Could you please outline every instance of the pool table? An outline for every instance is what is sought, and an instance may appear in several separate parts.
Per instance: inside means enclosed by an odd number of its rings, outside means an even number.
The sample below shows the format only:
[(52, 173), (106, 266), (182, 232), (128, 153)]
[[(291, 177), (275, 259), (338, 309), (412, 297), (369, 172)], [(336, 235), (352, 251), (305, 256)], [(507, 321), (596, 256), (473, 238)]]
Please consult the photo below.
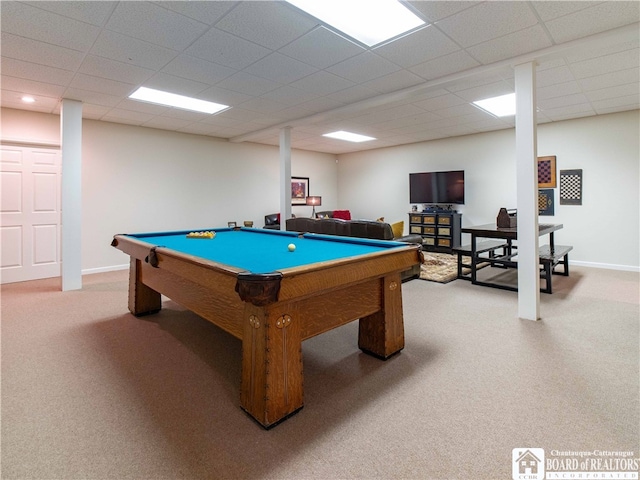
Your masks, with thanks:
[[(216, 233), (214, 238), (188, 238), (188, 231), (114, 235), (112, 245), (130, 256), (129, 291), (129, 310), (137, 316), (155, 313), (161, 309), (161, 293), (242, 340), (242, 360), (240, 398), (241, 407), (265, 428), (270, 428), (302, 408), (303, 404), (303, 373), (301, 341), (359, 319), (358, 345), (360, 350), (385, 360), (404, 348), (404, 332), (401, 289), (401, 273), (421, 262), (420, 246), (398, 242), (248, 228), (219, 228), (209, 230)], [(292, 252), (288, 248), (290, 244), (296, 245)]]

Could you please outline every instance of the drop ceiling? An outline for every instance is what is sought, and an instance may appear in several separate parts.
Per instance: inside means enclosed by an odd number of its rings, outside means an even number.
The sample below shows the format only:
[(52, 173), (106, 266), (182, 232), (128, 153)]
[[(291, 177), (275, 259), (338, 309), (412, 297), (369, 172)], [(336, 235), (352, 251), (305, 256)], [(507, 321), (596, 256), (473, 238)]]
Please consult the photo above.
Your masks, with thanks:
[[(510, 128), (514, 126), (514, 117), (496, 118), (471, 105), (471, 101), (514, 92), (514, 64), (537, 62), (538, 123), (640, 109), (640, 2), (537, 1), (483, 2), (457, 1), (410, 1), (405, 3), (427, 22), (427, 26), (385, 45), (369, 48), (338, 34), (283, 1), (163, 1), (159, 2), (47, 1), (26, 2), (2, 1), (1, 6), (1, 107), (59, 114), (62, 98), (83, 101), (83, 118), (217, 137), (234, 142), (250, 141), (278, 146), (280, 129), (290, 126), (292, 148), (338, 154)], [(128, 96), (141, 85), (229, 105), (230, 109), (214, 116), (129, 100)], [(373, 141), (356, 144), (321, 136), (339, 129), (377, 138)], [(25, 93), (37, 101), (28, 105), (20, 100)]]

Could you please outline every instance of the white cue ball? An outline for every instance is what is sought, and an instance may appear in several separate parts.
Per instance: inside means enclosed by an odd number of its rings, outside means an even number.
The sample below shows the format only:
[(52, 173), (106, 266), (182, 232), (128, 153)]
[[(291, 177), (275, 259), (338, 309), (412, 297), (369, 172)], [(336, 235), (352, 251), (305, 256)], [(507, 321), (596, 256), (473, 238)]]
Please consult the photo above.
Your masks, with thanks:
[(289, 244), (288, 246), (288, 250), (291, 252), (295, 251), (296, 247), (294, 244)]

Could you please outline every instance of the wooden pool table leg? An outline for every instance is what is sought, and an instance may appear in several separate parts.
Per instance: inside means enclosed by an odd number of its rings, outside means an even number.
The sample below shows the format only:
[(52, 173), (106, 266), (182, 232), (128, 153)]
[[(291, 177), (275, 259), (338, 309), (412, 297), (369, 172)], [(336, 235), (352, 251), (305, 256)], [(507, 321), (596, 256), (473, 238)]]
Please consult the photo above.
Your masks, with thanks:
[(303, 374), (301, 344), (301, 322), (300, 315), (295, 309), (262, 307), (246, 303), (243, 320), (244, 324), (242, 350), (241, 407), (266, 429), (274, 426), (303, 407)]
[(404, 332), (401, 287), (401, 273), (395, 273), (382, 278), (382, 303), (380, 311), (359, 320), (359, 327), (358, 346), (364, 352), (383, 359), (387, 359), (404, 348)]
[(142, 283), (142, 262), (132, 256), (130, 261), (128, 305), (130, 312), (137, 316), (139, 316), (156, 313), (161, 310), (161, 294)]

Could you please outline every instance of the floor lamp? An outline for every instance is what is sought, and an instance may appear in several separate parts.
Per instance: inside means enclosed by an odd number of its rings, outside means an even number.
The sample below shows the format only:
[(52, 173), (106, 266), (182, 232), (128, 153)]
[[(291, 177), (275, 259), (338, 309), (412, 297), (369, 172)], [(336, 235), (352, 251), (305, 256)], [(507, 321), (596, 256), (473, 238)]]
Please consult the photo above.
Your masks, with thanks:
[(313, 206), (312, 213), (312, 218), (315, 218), (316, 214), (315, 210), (315, 206), (321, 206), (321, 196), (307, 196), (306, 199), (306, 205), (311, 205)]

